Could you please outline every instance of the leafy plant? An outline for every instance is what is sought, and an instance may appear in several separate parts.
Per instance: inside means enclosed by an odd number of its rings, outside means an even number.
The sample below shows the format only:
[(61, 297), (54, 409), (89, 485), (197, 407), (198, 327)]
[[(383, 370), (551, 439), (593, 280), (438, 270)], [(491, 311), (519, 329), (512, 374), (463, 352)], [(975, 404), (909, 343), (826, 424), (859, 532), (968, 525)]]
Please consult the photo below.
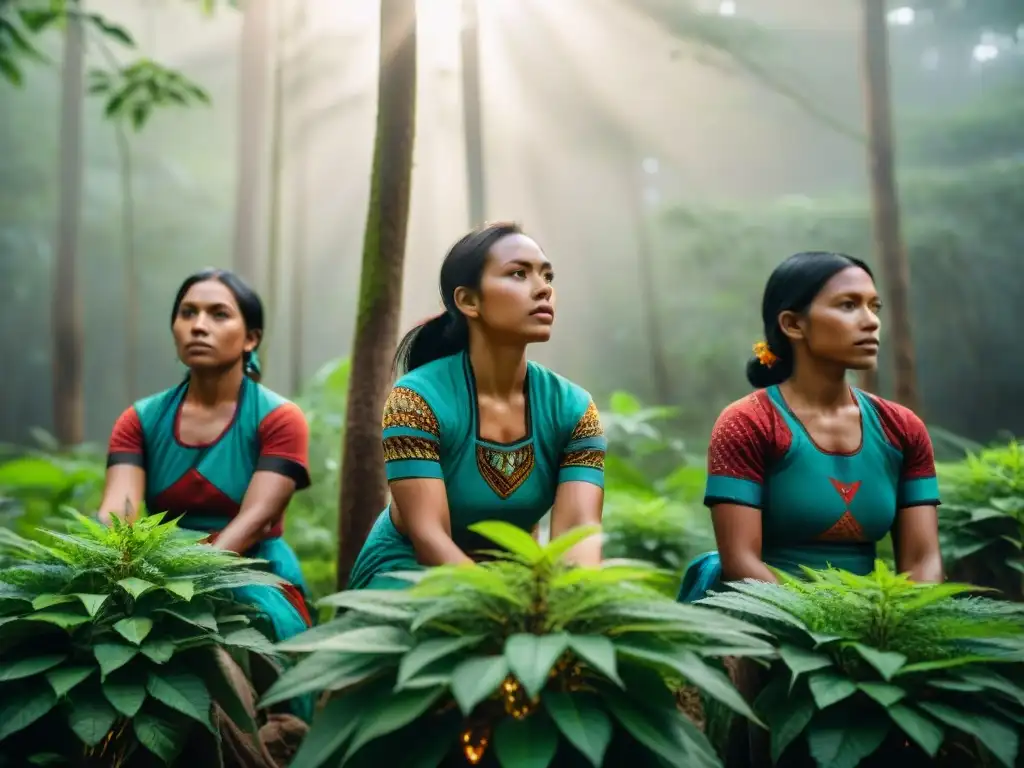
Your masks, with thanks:
[(648, 585), (658, 572), (646, 563), (608, 563), (597, 569), (568, 567), (563, 557), (576, 544), (599, 531), (596, 527), (575, 529), (542, 547), (528, 534), (504, 522), (484, 522), (471, 529), (504, 549), (487, 553), (495, 559), (471, 566), (443, 566), (403, 577), (419, 582), (409, 590), (341, 592), (322, 601), (345, 612), (339, 617), (277, 647), (308, 655), (282, 676), (264, 698), (265, 705), (313, 691), (328, 690), (330, 700), (318, 715), (291, 767), (385, 764), (417, 766), (499, 764), (505, 768), (588, 765), (644, 765), (713, 766), (721, 764), (704, 735), (677, 709), (670, 683), (684, 677), (743, 716), (753, 714), (722, 671), (706, 660), (728, 654), (743, 656), (772, 652), (754, 627), (733, 618), (664, 598)]
[(940, 510), (940, 537), (947, 568), (955, 577), (998, 589), (1011, 599), (1024, 600), (1024, 446), (1015, 440), (1007, 445), (980, 451), (955, 464), (940, 465), (939, 474), (944, 502)]
[(56, 764), (117, 766), (171, 764), (183, 746), (209, 733), (208, 753), (218, 754), (212, 708), (215, 703), (239, 727), (255, 734), (256, 725), (233, 688), (220, 658), (227, 649), (245, 663), (274, 650), (253, 624), (253, 611), (231, 598), (231, 588), (277, 582), (277, 577), (254, 568), (256, 562), (198, 543), (198, 537), (155, 515), (127, 525), (115, 519), (110, 528), (73, 512), (68, 532), (41, 531), (39, 543), (0, 529), (0, 553), (8, 557), (0, 583), (0, 757), (48, 756)]
[(923, 755), (948, 758), (965, 744), (974, 752), (973, 766), (981, 763), (979, 752), (989, 752), (1000, 764), (1012, 768), (1019, 752), (1020, 727), (1024, 720), (1024, 689), (1021, 685), (1021, 665), (1024, 660), (1024, 608), (1012, 603), (964, 595), (978, 588), (961, 584), (916, 584), (877, 561), (874, 573), (864, 577), (837, 570), (816, 572), (805, 568), (806, 582), (780, 573), (780, 584), (751, 581), (733, 583), (731, 593), (714, 593), (698, 603), (737, 615), (771, 630), (776, 636), (780, 657), (770, 671), (767, 685), (754, 704), (769, 726), (773, 762), (807, 753), (817, 766), (854, 767), (870, 755), (892, 749), (889, 764)]

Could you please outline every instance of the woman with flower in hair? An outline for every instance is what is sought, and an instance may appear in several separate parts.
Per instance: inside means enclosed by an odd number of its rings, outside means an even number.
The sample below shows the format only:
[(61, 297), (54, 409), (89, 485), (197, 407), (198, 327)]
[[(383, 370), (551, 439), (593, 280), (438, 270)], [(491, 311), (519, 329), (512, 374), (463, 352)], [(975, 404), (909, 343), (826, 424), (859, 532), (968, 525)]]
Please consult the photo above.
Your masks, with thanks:
[(873, 569), (878, 542), (891, 532), (898, 569), (918, 581), (935, 582), (943, 580), (937, 522), (938, 489), (931, 442), (922, 420), (907, 408), (848, 385), (847, 371), (869, 370), (877, 366), (881, 303), (870, 268), (858, 259), (837, 253), (809, 252), (792, 255), (773, 271), (765, 288), (762, 306), (765, 340), (756, 345), (746, 373), (755, 391), (724, 409), (713, 428), (708, 453), (708, 475), (704, 504), (710, 507), (718, 550), (699, 556), (688, 568), (678, 599), (690, 603), (723, 582), (751, 579), (776, 582), (772, 569), (799, 575), (801, 565), (819, 570), (830, 566), (864, 575)]
[[(399, 346), (395, 367), (400, 376), (388, 397), (383, 416), (383, 445), (392, 501), (379, 515), (355, 564), (348, 584), (351, 589), (397, 589), (410, 583), (388, 575), (434, 565), (472, 563), (477, 551), (494, 546), (472, 534), (468, 527), (479, 521), (502, 520), (529, 532), (550, 509), (552, 538), (576, 526), (600, 523), (603, 500), (603, 471), (606, 442), (596, 407), (587, 391), (526, 357), (527, 345), (549, 340), (556, 311), (553, 267), (540, 247), (514, 224), (496, 223), (469, 233), (452, 247), (442, 264), (439, 283), (445, 312), (408, 332)], [(568, 556), (578, 564), (595, 565), (601, 561), (600, 538), (595, 536), (580, 542)]]

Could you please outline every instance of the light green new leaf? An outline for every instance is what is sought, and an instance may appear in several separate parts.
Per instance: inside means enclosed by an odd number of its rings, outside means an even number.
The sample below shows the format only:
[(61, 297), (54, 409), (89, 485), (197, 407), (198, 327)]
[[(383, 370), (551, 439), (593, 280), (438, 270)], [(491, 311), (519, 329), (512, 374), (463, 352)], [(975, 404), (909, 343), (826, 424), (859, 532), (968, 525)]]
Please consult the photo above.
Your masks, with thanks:
[(195, 593), (195, 583), (191, 580), (183, 579), (170, 581), (162, 585), (164, 589), (176, 595), (186, 601), (190, 601), (193, 597)]
[(129, 617), (116, 622), (113, 626), (114, 630), (127, 640), (137, 646), (147, 637), (153, 627), (153, 620), (143, 617)]
[(110, 595), (104, 594), (77, 593), (72, 595), (82, 603), (90, 617), (95, 617)]
[(607, 637), (596, 635), (579, 635), (571, 634), (568, 641), (570, 649), (581, 659), (606, 678), (622, 688), (624, 684), (619, 677), (615, 647), (614, 643)]
[(302, 636), (277, 644), (278, 649), (291, 652), (331, 651), (348, 653), (385, 654), (404, 654), (412, 648), (412, 638), (408, 631), (397, 627), (387, 626), (371, 626), (358, 628), (312, 640), (303, 640)]
[(565, 533), (549, 542), (543, 549), (543, 555), (549, 562), (554, 563), (559, 561), (572, 549), (581, 542), (601, 533), (601, 525), (582, 525), (571, 529)]
[(157, 587), (157, 585), (146, 580), (133, 577), (128, 577), (117, 582), (120, 586), (134, 598), (138, 598), (148, 591)]
[(494, 520), (481, 522), (469, 526), (470, 531), (486, 538), (515, 555), (526, 564), (535, 564), (544, 557), (544, 550), (530, 534), (515, 526), (503, 521)]

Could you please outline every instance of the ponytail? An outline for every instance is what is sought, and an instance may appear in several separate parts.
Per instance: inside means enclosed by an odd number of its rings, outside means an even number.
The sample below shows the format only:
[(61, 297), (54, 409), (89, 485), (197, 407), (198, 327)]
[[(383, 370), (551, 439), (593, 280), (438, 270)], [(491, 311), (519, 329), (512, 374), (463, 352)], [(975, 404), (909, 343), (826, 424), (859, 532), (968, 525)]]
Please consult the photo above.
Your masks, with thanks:
[(399, 343), (393, 363), (393, 373), (396, 378), (406, 373), (433, 361), (456, 354), (467, 349), (469, 336), (467, 321), (461, 313), (457, 310), (444, 312), (416, 326), (406, 333)]
[(258, 352), (255, 348), (254, 351), (243, 353), (243, 370), (246, 376), (258, 383), (261, 381), (262, 374), (261, 363), (259, 357)]
[(794, 368), (792, 345), (776, 326), (774, 333), (769, 333), (768, 348), (775, 358), (770, 365), (763, 362), (761, 358), (755, 355), (748, 362), (746, 368), (746, 375), (749, 383), (756, 389), (762, 389), (782, 383), (791, 377)]

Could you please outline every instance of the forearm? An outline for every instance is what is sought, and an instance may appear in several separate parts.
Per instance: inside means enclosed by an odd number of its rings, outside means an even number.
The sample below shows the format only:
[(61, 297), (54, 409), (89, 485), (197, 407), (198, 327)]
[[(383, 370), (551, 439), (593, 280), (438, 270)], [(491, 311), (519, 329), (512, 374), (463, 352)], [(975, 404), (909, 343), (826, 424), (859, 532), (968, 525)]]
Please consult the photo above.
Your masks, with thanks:
[(600, 565), (602, 561), (602, 541), (600, 536), (594, 535), (582, 541), (572, 548), (565, 556), (565, 561), (573, 565), (587, 567), (596, 567)]
[(907, 562), (897, 562), (897, 572), (909, 574), (912, 581), (922, 583), (941, 583), (944, 579), (943, 564), (939, 551), (913, 557), (905, 557), (900, 559)]
[(473, 560), (461, 550), (444, 530), (432, 530), (427, 532), (410, 532), (410, 539), (412, 540), (417, 560), (421, 565), (428, 566), (472, 564)]
[(740, 581), (748, 579), (772, 583), (777, 583), (778, 579), (759, 557), (753, 554), (722, 558), (722, 580), (725, 582)]
[(254, 508), (240, 511), (216, 537), (213, 543), (219, 548), (241, 554), (247, 552), (263, 538), (264, 532), (279, 513), (273, 509), (264, 509)]

